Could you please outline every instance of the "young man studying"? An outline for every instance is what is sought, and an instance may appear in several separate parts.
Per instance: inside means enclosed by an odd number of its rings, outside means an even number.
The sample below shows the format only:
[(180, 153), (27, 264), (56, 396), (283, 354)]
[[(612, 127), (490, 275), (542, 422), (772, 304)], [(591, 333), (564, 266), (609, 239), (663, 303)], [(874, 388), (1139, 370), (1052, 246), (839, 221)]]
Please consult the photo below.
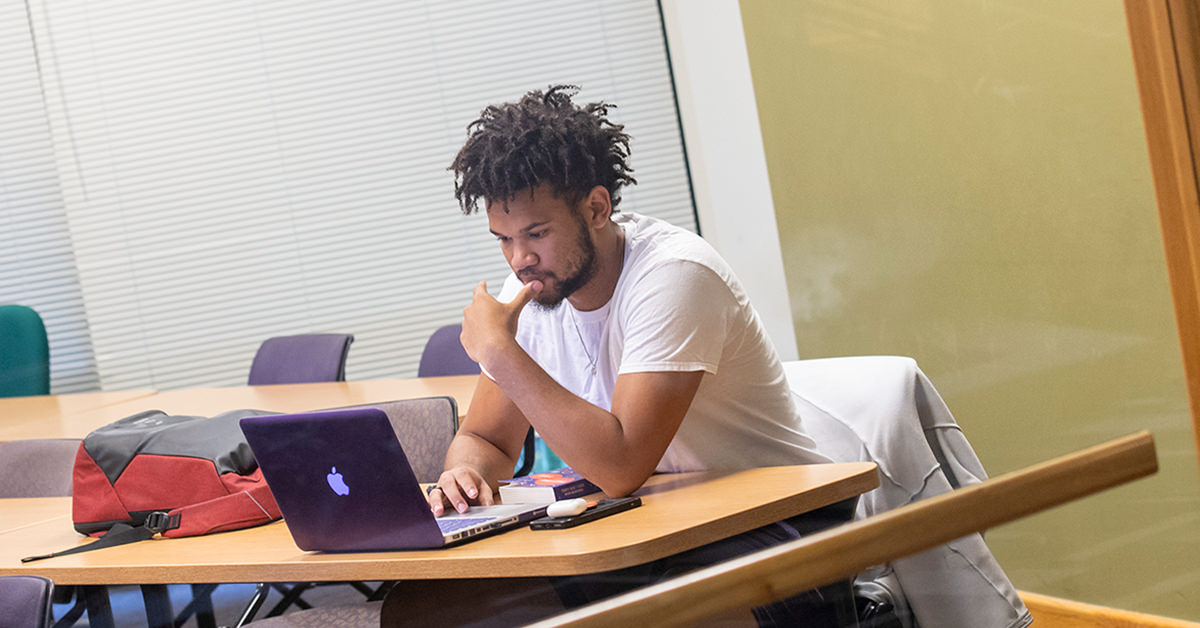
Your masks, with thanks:
[[(483, 369), (466, 420), (450, 446), (443, 474), (428, 496), (434, 514), (493, 502), (498, 481), (510, 477), (529, 426), (568, 464), (614, 498), (636, 491), (652, 473), (726, 469), (827, 462), (804, 432), (778, 356), (737, 278), (715, 250), (695, 234), (641, 214), (617, 211), (623, 186), (636, 183), (628, 163), (630, 137), (607, 117), (611, 106), (603, 103), (574, 104), (575, 87), (557, 86), (527, 94), (517, 102), (487, 108), (468, 128), (468, 139), (451, 166), (456, 176), (456, 196), (464, 213), (476, 212), (482, 202), (490, 230), (513, 272), (495, 299), (481, 282), (464, 312), (462, 344)], [(620, 575), (621, 585), (600, 577), (558, 582), (558, 594), (574, 605), (640, 584), (794, 538), (798, 533), (785, 521)], [(803, 600), (754, 610), (761, 625), (805, 625), (786, 613), (805, 611)], [(471, 603), (456, 594), (456, 603)]]

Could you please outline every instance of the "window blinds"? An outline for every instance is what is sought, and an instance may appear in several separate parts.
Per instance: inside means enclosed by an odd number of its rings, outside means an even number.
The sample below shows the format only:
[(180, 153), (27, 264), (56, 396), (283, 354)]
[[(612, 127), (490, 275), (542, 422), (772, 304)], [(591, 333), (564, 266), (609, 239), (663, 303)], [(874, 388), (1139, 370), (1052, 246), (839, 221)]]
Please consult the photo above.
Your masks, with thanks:
[(535, 2), (257, 1), (178, 3), (29, 0), (49, 127), (99, 377), (105, 389), (243, 384), (258, 343), (270, 336), (314, 332), (347, 332), (356, 335), (346, 371), (349, 379), (413, 376), (423, 343), (438, 326), (459, 320), (475, 283), (485, 278), (495, 293), (508, 270), (482, 215), (460, 215), (447, 167), (465, 137), (465, 127), (486, 104), (513, 100), (528, 90), (566, 82), (583, 86), (579, 99), (617, 103), (614, 115), (633, 136), (633, 163), (640, 184), (625, 193), (621, 209), (654, 215), (694, 230), (695, 222), (657, 4), (646, 0), (557, 3)]
[(16, 303), (34, 308), (43, 319), (52, 348), (51, 392), (64, 393), (94, 389), (98, 381), (75, 266), (50, 131), (47, 124), (36, 55), (31, 38), (26, 8), (22, 2), (0, 2), (0, 77), (4, 78), (0, 95), (0, 304)]

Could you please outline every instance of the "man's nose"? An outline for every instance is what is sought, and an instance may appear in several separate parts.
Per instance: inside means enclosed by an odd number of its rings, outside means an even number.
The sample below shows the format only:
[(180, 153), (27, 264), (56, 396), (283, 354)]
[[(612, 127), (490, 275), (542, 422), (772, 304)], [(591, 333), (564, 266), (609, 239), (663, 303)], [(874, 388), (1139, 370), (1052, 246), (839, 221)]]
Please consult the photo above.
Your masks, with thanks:
[(531, 247), (521, 244), (514, 244), (512, 250), (512, 255), (511, 264), (514, 269), (521, 270), (535, 266), (539, 262), (538, 257)]

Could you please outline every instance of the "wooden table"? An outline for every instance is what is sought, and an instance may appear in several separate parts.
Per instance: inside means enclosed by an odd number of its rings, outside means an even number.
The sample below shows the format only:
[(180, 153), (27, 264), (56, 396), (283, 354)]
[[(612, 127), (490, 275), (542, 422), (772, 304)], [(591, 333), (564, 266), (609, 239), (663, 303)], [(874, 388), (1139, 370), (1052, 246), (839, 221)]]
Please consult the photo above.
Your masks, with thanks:
[(73, 437), (80, 438), (96, 427), (86, 420), (78, 420), (94, 411), (153, 396), (155, 392), (152, 388), (126, 391), (0, 398), (0, 441), (39, 438)]
[(64, 519), (64, 508), (67, 514), (65, 520), (70, 525), (70, 498), (11, 498), (0, 500), (0, 534), (6, 533), (33, 526), (62, 527)]
[(0, 440), (13, 440), (21, 438), (82, 438), (95, 429), (124, 417), (146, 410), (161, 410), (170, 414), (208, 416), (235, 409), (256, 409), (283, 412), (294, 412), (431, 396), (450, 396), (456, 399), (460, 416), (465, 416), (478, 375), (410, 379), (394, 379), (217, 388), (198, 388), (155, 393), (151, 391), (129, 391), (125, 393), (98, 393), (83, 395), (93, 400), (90, 404), (74, 395), (0, 399)]
[(155, 627), (172, 625), (173, 614), (165, 585), (175, 583), (217, 583), (222, 582), (341, 581), (544, 576), (592, 573), (636, 565), (698, 547), (785, 518), (850, 500), (879, 485), (875, 465), (868, 463), (835, 464), (762, 468), (743, 471), (656, 475), (639, 492), (644, 506), (572, 529), (539, 531), (522, 528), (450, 548), (432, 550), (331, 554), (301, 551), (294, 545), (283, 521), (254, 528), (190, 538), (153, 540), (22, 564), (19, 558), (63, 549), (86, 542), (71, 530), (69, 498), (5, 500), (6, 519), (0, 519), (0, 575), (33, 574), (47, 576), (60, 585), (80, 585), (87, 604), (90, 625), (96, 628), (113, 626), (105, 585), (140, 584), (146, 603), (148, 624)]
[(367, 580), (544, 576), (599, 572), (649, 562), (785, 518), (850, 499), (878, 485), (874, 464), (864, 463), (758, 468), (745, 471), (655, 475), (637, 494), (643, 496), (643, 507), (575, 528), (552, 531), (520, 529), (454, 547), (435, 550), (331, 554), (301, 551), (295, 546), (283, 522), (232, 532), (178, 539), (163, 539), (21, 564), (20, 557), (60, 550), (86, 542), (70, 528), (70, 498), (22, 499), (4, 509), (35, 511), (43, 522), (47, 511), (57, 509), (59, 515), (48, 523), (15, 527), (0, 532), (0, 575), (41, 574), (60, 584), (157, 584), (218, 582)]

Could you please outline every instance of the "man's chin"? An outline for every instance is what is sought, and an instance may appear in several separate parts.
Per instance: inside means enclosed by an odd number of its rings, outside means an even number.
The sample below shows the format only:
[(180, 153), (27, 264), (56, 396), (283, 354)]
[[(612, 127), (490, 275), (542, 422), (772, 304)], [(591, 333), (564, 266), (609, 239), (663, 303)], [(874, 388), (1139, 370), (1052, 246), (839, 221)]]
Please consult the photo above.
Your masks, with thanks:
[(548, 295), (540, 294), (531, 300), (534, 305), (540, 309), (547, 310), (553, 310), (560, 306), (564, 299), (562, 295), (557, 294), (553, 295)]

